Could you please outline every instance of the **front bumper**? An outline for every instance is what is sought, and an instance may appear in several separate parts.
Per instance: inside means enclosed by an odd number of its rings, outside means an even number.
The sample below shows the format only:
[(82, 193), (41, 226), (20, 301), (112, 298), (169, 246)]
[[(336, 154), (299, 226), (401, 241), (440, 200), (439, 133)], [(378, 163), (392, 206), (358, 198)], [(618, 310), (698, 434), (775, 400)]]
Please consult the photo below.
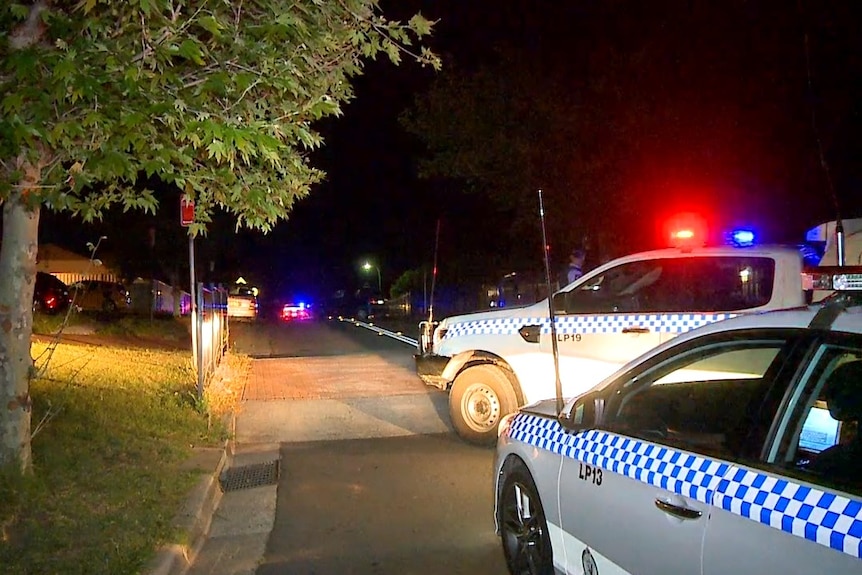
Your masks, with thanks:
[(449, 357), (429, 353), (427, 354), (414, 354), (417, 374), (426, 384), (446, 390), (448, 382), (441, 376), (450, 359)]

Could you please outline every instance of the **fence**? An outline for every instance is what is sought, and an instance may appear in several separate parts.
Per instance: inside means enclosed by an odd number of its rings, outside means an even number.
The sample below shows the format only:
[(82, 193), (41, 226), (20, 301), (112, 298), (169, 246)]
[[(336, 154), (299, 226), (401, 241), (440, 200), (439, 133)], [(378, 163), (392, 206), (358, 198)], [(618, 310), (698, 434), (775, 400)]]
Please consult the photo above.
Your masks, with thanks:
[(227, 310), (228, 291), (222, 288), (207, 288), (199, 283), (197, 288), (196, 301), (197, 314), (192, 314), (192, 337), (194, 360), (197, 367), (197, 389), (199, 400), (203, 395), (203, 390), (211, 379), (229, 347), (228, 319)]
[(187, 292), (158, 280), (151, 280), (137, 279), (129, 287), (131, 302), (131, 308), (133, 312), (143, 314), (186, 316), (191, 313), (191, 295)]

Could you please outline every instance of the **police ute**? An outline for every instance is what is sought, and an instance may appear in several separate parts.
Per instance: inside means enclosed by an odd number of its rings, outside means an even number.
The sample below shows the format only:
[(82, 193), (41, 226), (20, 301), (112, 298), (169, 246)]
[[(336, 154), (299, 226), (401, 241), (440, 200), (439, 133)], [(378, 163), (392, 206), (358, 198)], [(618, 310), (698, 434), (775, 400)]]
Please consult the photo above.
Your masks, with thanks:
[[(671, 234), (673, 247), (629, 255), (603, 264), (552, 295), (560, 383), (564, 397), (574, 397), (640, 354), (694, 328), (743, 314), (801, 306), (828, 295), (830, 290), (804, 290), (801, 279), (805, 258), (813, 255), (797, 246), (756, 245), (750, 229), (727, 234), (733, 241), (724, 245), (706, 247), (695, 229), (677, 229)], [(464, 440), (483, 445), (493, 445), (501, 418), (524, 404), (555, 396), (556, 370), (552, 349), (549, 303), (547, 299), (526, 307), (498, 309), (450, 317), (420, 324), (419, 350), (415, 357), (417, 373), (425, 383), (449, 392), (449, 415), (456, 431)], [(862, 218), (844, 221), (853, 263), (862, 251)], [(808, 236), (822, 241), (814, 263), (834, 252), (827, 238), (835, 228), (834, 222), (813, 228)]]
[(832, 294), (818, 304), (741, 316), (693, 329), (645, 353), (572, 400), (557, 397), (536, 402), (501, 418), (494, 471), (495, 520), (509, 572), (514, 575), (575, 574), (804, 574), (862, 574), (862, 365), (862, 266), (835, 266), (804, 274), (807, 285)]

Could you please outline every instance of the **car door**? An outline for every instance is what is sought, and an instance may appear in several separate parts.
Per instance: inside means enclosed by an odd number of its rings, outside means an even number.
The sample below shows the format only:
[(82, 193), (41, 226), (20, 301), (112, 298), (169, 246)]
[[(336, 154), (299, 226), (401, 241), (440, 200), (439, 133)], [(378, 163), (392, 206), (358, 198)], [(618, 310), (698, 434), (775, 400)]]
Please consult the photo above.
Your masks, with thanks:
[[(800, 366), (798, 379), (786, 396), (784, 409), (776, 416), (772, 426), (772, 437), (764, 452), (764, 463), (756, 466), (733, 465), (716, 491), (713, 512), (704, 543), (704, 574), (749, 573), (862, 573), (862, 452), (858, 424), (862, 409), (862, 339), (858, 336), (831, 334), (813, 346), (810, 362)], [(842, 383), (846, 384), (843, 398), (834, 389)]]
[(712, 495), (732, 464), (753, 458), (760, 450), (750, 415), (759, 412), (792, 346), (785, 334), (712, 335), (685, 343), (622, 376), (607, 388), (604, 421), (600, 429), (573, 434), (560, 471), (559, 504), (569, 573), (624, 572), (645, 574), (694, 573), (701, 572), (702, 546), (710, 515)]
[[(592, 276), (569, 291), (556, 294), (554, 299), (560, 371), (565, 393), (570, 396), (583, 392), (588, 387), (609, 375), (622, 365), (656, 346), (660, 343), (659, 317), (640, 299), (645, 291), (658, 288), (664, 269), (662, 260), (648, 260), (624, 263)], [(546, 354), (552, 353), (551, 337), (543, 336), (541, 340), (541, 351)]]

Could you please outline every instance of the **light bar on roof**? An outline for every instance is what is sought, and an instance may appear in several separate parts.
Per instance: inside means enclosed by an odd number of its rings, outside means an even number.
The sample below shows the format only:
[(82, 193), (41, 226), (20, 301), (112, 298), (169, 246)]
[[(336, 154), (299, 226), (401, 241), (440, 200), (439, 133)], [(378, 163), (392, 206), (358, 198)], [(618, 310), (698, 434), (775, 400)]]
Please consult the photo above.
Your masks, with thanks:
[(862, 290), (862, 274), (838, 274), (832, 276), (833, 289), (841, 291), (856, 290)]
[(824, 266), (807, 269), (803, 273), (803, 290), (854, 291), (862, 291), (862, 266)]
[(727, 234), (728, 242), (730, 244), (739, 247), (749, 247), (754, 245), (755, 241), (755, 234), (753, 230), (747, 229), (735, 229)]

